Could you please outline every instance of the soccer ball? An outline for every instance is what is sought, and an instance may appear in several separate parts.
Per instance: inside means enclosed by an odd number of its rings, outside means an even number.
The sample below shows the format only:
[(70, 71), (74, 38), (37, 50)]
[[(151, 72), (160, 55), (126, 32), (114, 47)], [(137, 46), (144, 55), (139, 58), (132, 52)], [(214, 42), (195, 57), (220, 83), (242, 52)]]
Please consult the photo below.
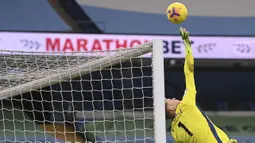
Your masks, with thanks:
[(188, 11), (185, 5), (179, 2), (175, 2), (171, 4), (170, 4), (167, 9), (166, 12), (166, 14), (168, 18), (172, 23), (176, 24), (180, 24), (185, 21), (188, 15)]

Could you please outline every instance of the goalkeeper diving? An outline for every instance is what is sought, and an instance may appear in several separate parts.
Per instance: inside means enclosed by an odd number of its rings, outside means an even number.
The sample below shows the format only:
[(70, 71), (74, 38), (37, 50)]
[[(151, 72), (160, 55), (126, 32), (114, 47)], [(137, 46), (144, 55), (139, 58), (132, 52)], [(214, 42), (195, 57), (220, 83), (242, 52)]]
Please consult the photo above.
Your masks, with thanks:
[(215, 125), (213, 123), (196, 105), (196, 93), (197, 93), (195, 84), (194, 75), (194, 58), (192, 54), (191, 43), (189, 39), (189, 33), (185, 28), (180, 28), (180, 33), (184, 43), (186, 56), (185, 57), (184, 72), (185, 76), (186, 88), (185, 93), (182, 100), (172, 99), (166, 99), (166, 107), (167, 117), (172, 119), (172, 126), (171, 133), (174, 139), (178, 143), (237, 143), (237, 140), (233, 139), (229, 139), (229, 137), (219, 128)]

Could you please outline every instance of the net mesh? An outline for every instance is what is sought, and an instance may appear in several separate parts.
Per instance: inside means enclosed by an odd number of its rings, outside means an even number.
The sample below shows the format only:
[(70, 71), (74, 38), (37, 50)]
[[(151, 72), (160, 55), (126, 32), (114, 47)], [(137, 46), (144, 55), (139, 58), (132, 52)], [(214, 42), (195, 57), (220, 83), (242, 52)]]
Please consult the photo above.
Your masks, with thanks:
[(0, 82), (0, 90), (5, 90), (3, 89), (11, 88), (18, 85), (27, 83), (34, 80), (41, 79), (48, 75), (53, 74), (57, 72), (64, 72), (68, 71), (69, 68), (76, 66), (76, 64), (78, 64), (92, 60), (93, 58), (80, 57), (70, 56), (71, 57), (65, 56), (41, 55), (14, 55), (6, 54), (6, 53), (1, 55), (0, 60), (3, 61), (0, 66), (0, 77), (1, 75)]
[(83, 142), (87, 141), (96, 142), (112, 142), (116, 143), (139, 142), (153, 142), (153, 111), (152, 88), (152, 65), (150, 59), (145, 60), (138, 57), (152, 51), (152, 43), (147, 43), (131, 49), (126, 49), (104, 53), (100, 52), (86, 53), (44, 53), (26, 52), (0, 51), (0, 96), (1, 100), (0, 117), (0, 143), (13, 142)]

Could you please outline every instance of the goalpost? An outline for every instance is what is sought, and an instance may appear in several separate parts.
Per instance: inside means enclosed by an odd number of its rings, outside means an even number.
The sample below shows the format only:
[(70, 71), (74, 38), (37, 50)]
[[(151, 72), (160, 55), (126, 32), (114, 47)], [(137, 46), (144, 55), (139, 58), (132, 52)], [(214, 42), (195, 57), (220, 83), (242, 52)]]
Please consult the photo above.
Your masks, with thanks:
[[(75, 125), (74, 131), (84, 135), (85, 140), (96, 142), (147, 142), (166, 143), (165, 106), (164, 72), (163, 51), (163, 44), (162, 40), (153, 40), (153, 41), (131, 48), (116, 51), (85, 53), (53, 53), (31, 52), (0, 50), (0, 110), (0, 142), (21, 142), (64, 141), (55, 137), (51, 137), (52, 132), (42, 130), (36, 126), (39, 124), (49, 123), (54, 125), (67, 123)], [(141, 56), (147, 54), (152, 57), (144, 60)]]

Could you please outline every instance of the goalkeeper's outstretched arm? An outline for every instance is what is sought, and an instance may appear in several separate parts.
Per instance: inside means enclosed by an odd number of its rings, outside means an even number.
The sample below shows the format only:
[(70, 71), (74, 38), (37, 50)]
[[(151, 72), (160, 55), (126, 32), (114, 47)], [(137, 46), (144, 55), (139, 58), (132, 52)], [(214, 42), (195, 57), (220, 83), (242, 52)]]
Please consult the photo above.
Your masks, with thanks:
[(186, 86), (186, 91), (184, 96), (183, 99), (184, 102), (195, 103), (196, 99), (196, 89), (194, 77), (194, 59), (192, 51), (191, 44), (189, 37), (189, 32), (185, 30), (187, 29), (181, 28), (180, 29), (180, 33), (184, 43), (185, 49), (185, 59), (184, 70)]

